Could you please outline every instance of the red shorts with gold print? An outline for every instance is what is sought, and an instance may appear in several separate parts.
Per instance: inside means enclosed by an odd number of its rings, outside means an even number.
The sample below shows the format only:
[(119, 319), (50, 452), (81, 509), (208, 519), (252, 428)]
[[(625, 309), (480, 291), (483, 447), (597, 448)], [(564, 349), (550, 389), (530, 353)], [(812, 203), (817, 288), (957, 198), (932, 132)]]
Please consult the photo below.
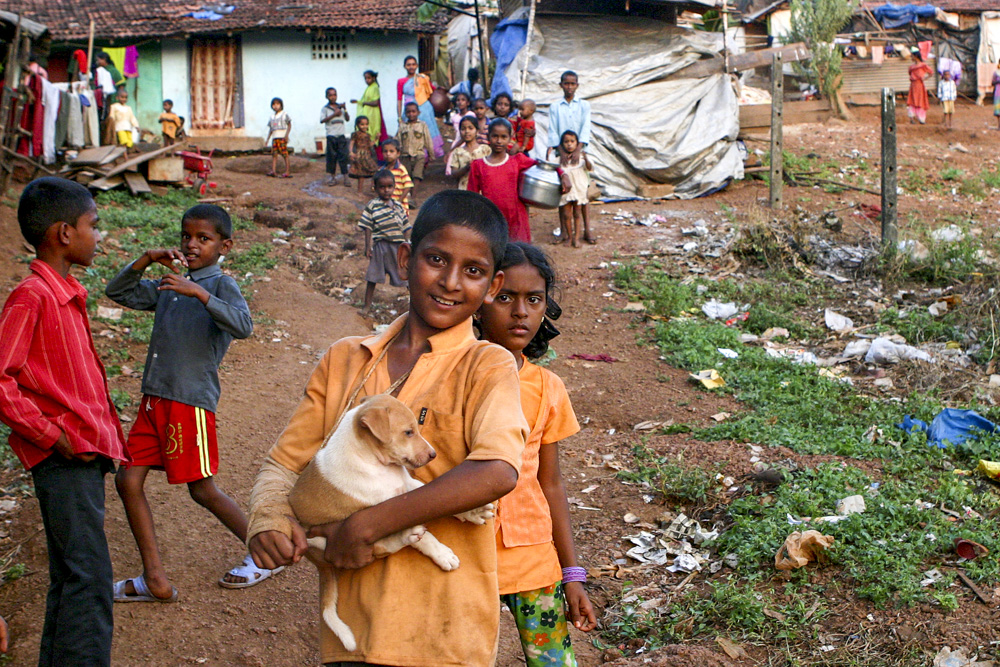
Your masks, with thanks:
[(287, 138), (273, 138), (272, 141), (272, 155), (279, 155), (286, 156), (288, 155), (287, 142)]
[(168, 482), (172, 484), (191, 483), (217, 474), (219, 460), (215, 420), (215, 413), (179, 402), (152, 396), (144, 395), (141, 402), (139, 412), (127, 439), (127, 448), (133, 460), (131, 465), (148, 466), (166, 471)]

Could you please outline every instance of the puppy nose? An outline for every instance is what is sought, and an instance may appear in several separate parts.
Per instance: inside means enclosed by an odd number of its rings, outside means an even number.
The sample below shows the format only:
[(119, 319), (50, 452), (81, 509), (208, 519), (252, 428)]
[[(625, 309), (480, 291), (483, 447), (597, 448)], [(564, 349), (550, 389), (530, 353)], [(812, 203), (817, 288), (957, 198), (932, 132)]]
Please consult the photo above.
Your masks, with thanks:
[(430, 460), (433, 460), (435, 457), (436, 459), (436, 451), (433, 449), (431, 449), (430, 452)]

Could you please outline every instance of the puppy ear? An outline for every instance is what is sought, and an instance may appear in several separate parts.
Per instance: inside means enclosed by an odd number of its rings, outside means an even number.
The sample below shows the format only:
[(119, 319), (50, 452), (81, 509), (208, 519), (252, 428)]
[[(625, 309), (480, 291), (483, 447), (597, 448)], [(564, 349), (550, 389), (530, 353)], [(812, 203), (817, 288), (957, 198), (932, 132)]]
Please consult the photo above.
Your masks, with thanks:
[(388, 442), (391, 438), (391, 432), (389, 414), (388, 408), (374, 408), (363, 411), (359, 418), (359, 422), (365, 428), (380, 442)]

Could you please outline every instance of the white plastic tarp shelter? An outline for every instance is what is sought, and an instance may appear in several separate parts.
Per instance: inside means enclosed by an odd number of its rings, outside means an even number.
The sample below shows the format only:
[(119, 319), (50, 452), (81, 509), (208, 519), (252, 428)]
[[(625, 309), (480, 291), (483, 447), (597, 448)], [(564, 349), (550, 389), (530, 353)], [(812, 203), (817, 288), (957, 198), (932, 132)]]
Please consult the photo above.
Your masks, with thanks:
[[(537, 136), (533, 157), (544, 158), (547, 146), (548, 106), (562, 97), (559, 81), (563, 70), (576, 70), (580, 78), (578, 96), (590, 102), (592, 111), (592, 140), (588, 150), (598, 183), (605, 195), (613, 197), (637, 197), (640, 185), (656, 183), (673, 185), (675, 198), (697, 197), (725, 186), (731, 179), (743, 177), (743, 166), (736, 142), (739, 129), (737, 97), (732, 80), (721, 65), (722, 34), (688, 30), (663, 22), (623, 17), (578, 18), (537, 16), (527, 55), (523, 47), (505, 72), (515, 99), (533, 98), (539, 107), (536, 114)], [(718, 58), (717, 73), (688, 78), (680, 70), (705, 58)], [(521, 89), (522, 69), (528, 64), (523, 91)]]

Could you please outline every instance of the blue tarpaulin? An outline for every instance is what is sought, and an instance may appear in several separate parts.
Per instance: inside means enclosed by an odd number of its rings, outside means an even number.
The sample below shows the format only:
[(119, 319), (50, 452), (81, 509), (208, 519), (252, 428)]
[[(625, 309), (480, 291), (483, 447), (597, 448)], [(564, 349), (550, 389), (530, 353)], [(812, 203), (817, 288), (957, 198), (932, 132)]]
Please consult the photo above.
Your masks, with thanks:
[(971, 410), (963, 410), (946, 408), (935, 417), (930, 425), (923, 421), (906, 415), (898, 427), (909, 433), (919, 430), (927, 433), (928, 444), (941, 448), (946, 448), (949, 443), (956, 446), (963, 444), (966, 440), (976, 437), (978, 433), (994, 433), (1000, 429), (997, 425)]
[(890, 29), (904, 26), (915, 23), (920, 19), (927, 18), (933, 18), (936, 14), (937, 8), (931, 5), (894, 5), (888, 3), (873, 10), (875, 16), (882, 24), (884, 28)]
[(494, 77), (490, 89), (492, 95), (491, 102), (500, 93), (511, 95), (512, 89), (506, 75), (507, 69), (515, 59), (518, 53), (526, 43), (528, 22), (527, 18), (512, 18), (501, 21), (496, 27), (490, 37), (490, 44), (496, 56), (496, 65)]

